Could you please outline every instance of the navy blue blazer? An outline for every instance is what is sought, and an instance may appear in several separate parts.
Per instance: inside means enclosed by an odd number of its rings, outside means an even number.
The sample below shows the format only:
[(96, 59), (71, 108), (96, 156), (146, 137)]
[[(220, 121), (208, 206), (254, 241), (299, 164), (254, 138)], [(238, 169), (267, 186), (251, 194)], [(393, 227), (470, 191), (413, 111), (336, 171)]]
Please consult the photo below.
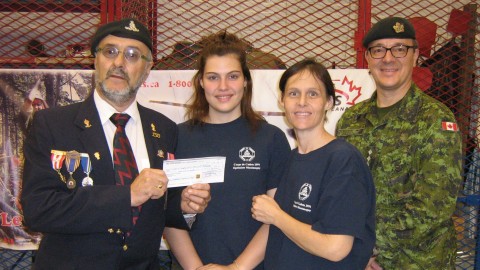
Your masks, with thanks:
[[(33, 269), (90, 269), (106, 270), (111, 269), (158, 269), (157, 254), (164, 226), (187, 229), (180, 207), (180, 192), (176, 190), (169, 190), (166, 210), (165, 209), (165, 196), (156, 200), (150, 200), (145, 203), (135, 226), (132, 224), (129, 186), (116, 186), (113, 168), (113, 162), (92, 95), (83, 102), (39, 111), (35, 114), (31, 130), (27, 137), (24, 147), (25, 164), (21, 199), (26, 227), (44, 234), (36, 255)], [(178, 131), (175, 123), (163, 115), (153, 110), (138, 105), (150, 163), (152, 168), (162, 168), (163, 160), (167, 158), (167, 153), (174, 153)], [(89, 154), (92, 166), (90, 176), (94, 182), (93, 186), (82, 187), (81, 182), (86, 175), (80, 166), (73, 175), (78, 185), (73, 189), (69, 189), (52, 166), (51, 158), (51, 150), (76, 151)], [(66, 167), (62, 166), (61, 173), (68, 178)], [(130, 237), (124, 237), (126, 231), (131, 231)]]

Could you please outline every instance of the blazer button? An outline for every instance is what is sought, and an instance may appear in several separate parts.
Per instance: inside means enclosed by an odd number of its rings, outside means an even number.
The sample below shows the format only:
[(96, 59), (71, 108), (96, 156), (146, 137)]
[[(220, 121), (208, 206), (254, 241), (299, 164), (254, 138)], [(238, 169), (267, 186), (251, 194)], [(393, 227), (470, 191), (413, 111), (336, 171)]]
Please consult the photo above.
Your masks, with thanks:
[(117, 229), (116, 233), (118, 234), (122, 234), (123, 232), (119, 229)]
[(114, 229), (113, 228), (109, 228), (107, 231), (110, 233), (114, 233)]
[(128, 250), (128, 245), (125, 244), (123, 247), (123, 250), (126, 251)]

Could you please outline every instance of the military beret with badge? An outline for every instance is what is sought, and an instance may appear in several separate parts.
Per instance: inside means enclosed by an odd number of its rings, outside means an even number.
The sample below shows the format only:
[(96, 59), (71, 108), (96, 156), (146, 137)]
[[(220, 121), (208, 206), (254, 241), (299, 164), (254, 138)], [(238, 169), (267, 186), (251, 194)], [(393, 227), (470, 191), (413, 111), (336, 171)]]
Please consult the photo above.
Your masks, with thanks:
[(152, 43), (151, 36), (146, 26), (137, 20), (132, 18), (128, 18), (108, 23), (99, 27), (97, 31), (93, 37), (91, 43), (91, 51), (92, 55), (94, 55), (99, 44), (106, 36), (111, 35), (118, 37), (132, 39), (137, 40), (143, 43), (152, 51)]
[(413, 26), (407, 19), (398, 17), (391, 17), (380, 20), (376, 23), (372, 27), (367, 33), (364, 38), (362, 44), (366, 49), (370, 43), (376, 40), (387, 38), (406, 39), (416, 39), (415, 31)]

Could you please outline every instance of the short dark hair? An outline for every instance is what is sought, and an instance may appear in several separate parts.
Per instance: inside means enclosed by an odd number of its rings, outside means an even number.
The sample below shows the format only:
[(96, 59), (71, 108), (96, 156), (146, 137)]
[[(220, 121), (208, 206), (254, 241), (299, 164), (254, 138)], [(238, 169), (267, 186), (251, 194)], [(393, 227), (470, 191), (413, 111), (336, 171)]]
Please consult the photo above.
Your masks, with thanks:
[(321, 82), (325, 85), (327, 98), (332, 98), (335, 102), (335, 90), (333, 82), (329, 73), (326, 67), (322, 64), (311, 58), (306, 59), (296, 63), (287, 69), (282, 75), (279, 82), (279, 87), (283, 97), (285, 93), (285, 90), (288, 79), (297, 74), (301, 72), (308, 71), (320, 82)]

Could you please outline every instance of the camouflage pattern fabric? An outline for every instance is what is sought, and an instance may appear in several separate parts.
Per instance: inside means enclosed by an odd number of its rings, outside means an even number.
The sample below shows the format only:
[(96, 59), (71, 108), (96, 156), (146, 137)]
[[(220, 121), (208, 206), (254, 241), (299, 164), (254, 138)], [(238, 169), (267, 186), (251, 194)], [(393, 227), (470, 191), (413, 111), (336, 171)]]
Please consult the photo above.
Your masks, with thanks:
[(379, 251), (377, 262), (385, 269), (433, 270), (455, 269), (456, 236), (452, 218), (455, 209), (457, 193), (462, 180), (461, 133), (441, 126), (456, 123), (454, 116), (446, 106), (425, 94), (413, 83), (410, 90), (397, 106), (380, 119), (377, 111), (376, 102), (377, 92), (369, 99), (346, 110), (337, 125), (336, 136), (344, 138), (358, 148), (366, 158), (373, 175), (377, 193), (376, 226), (377, 240), (376, 245)]

